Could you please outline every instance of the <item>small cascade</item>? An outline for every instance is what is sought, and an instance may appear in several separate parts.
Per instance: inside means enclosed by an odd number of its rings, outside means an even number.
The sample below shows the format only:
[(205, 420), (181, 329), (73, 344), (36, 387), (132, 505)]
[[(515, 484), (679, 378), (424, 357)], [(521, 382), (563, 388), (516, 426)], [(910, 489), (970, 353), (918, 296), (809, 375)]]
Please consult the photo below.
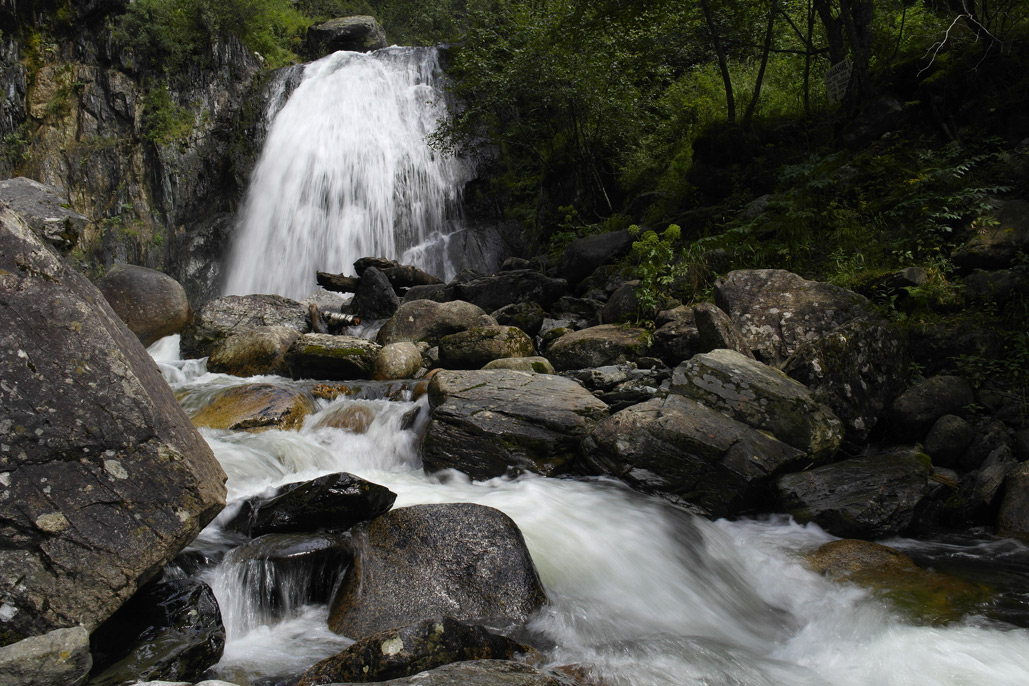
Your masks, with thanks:
[(442, 249), (432, 249), (433, 244), (445, 245), (444, 237), (458, 229), (463, 186), (472, 177), (469, 164), (431, 149), (426, 141), (445, 112), (438, 52), (435, 48), (391, 48), (369, 54), (338, 52), (306, 66), (302, 80), (283, 105), (281, 95), (270, 98), (270, 112), (280, 107), (272, 122), (239, 218), (233, 247), (227, 266), (225, 294), (274, 293), (301, 300), (315, 290), (315, 272), (353, 273), (353, 261), (366, 255), (405, 260), (447, 279), (453, 272)]

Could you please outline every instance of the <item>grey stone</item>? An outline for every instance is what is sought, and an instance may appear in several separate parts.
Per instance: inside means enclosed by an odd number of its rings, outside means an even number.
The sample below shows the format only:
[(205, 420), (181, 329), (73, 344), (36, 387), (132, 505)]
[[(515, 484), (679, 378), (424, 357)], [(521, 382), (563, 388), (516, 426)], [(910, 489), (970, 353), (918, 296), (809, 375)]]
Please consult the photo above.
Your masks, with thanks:
[(414, 621), (446, 614), (460, 621), (470, 620), (522, 624), (546, 601), (545, 593), (519, 528), (508, 516), (493, 508), (467, 503), (420, 505), (397, 509), (353, 530), (354, 562), (345, 575), (330, 605), (329, 625), (332, 630), (356, 640), (389, 629), (407, 625)]
[(898, 449), (890, 453), (846, 460), (810, 470), (780, 477), (777, 482), (784, 509), (801, 523), (814, 522), (835, 536), (872, 539), (895, 535), (906, 531), (913, 521), (916, 509), (929, 492), (930, 459), (912, 450)]
[(92, 664), (92, 657), (90, 653), (89, 634), (82, 626), (55, 630), (39, 636), (33, 636), (0, 648), (0, 686), (53, 686), (57, 684), (64, 686), (79, 686), (87, 680)]
[(925, 439), (924, 444), (926, 451), (933, 460), (934, 465), (946, 467), (952, 467), (957, 465), (959, 459), (975, 437), (975, 430), (966, 420), (955, 415), (946, 414), (936, 420)]
[(417, 345), (410, 342), (397, 342), (382, 346), (377, 355), (374, 363), (373, 378), (379, 380), (393, 380), (414, 378), (422, 367), (423, 362), (422, 354)]
[(530, 357), (536, 354), (535, 346), (527, 334), (516, 326), (498, 326), (477, 327), (442, 337), (439, 343), (439, 364), (446, 369), (479, 369), (491, 361), (504, 358)]
[(209, 371), (245, 377), (257, 375), (277, 374), (282, 375), (288, 373), (286, 366), (286, 354), (301, 335), (296, 329), (280, 326), (264, 326), (240, 330), (230, 334), (216, 343), (210, 353), (207, 366)]
[[(380, 682), (383, 686), (567, 686), (567, 679), (562, 680), (523, 663), (499, 660), (483, 659), (452, 663), (411, 676)], [(339, 683), (334, 686), (356, 686), (353, 684)]]
[(966, 407), (976, 401), (973, 389), (963, 378), (947, 375), (930, 377), (916, 382), (903, 391), (892, 403), (891, 416), (893, 433), (901, 439), (912, 440), (921, 440), (940, 417), (946, 414), (963, 414)]
[(201, 307), (195, 315), (192, 323), (183, 330), (181, 343), (182, 355), (193, 358), (207, 357), (222, 339), (244, 330), (270, 326), (283, 327), (302, 333), (310, 332), (309, 308), (296, 301), (277, 295), (250, 295), (246, 296), (225, 296), (210, 301)]
[(426, 470), (455, 468), (477, 479), (490, 478), (504, 474), (511, 470), (524, 470), (548, 475), (568, 471), (580, 456), (579, 443), (607, 413), (607, 406), (574, 381), (562, 377), (505, 370), (463, 371), (444, 370), (435, 375), (429, 385), (431, 419), (423, 441), (423, 459)]
[(750, 506), (751, 485), (762, 484), (771, 476), (792, 468), (799, 468), (810, 461), (804, 453), (694, 400), (676, 395), (670, 395), (663, 399), (653, 399), (620, 411), (601, 422), (584, 442), (585, 462), (596, 472), (618, 477), (640, 490), (672, 495), (700, 506), (715, 516), (731, 515)]
[(0, 645), (59, 628), (81, 625), (91, 631), (118, 608), (146, 579), (174, 557), (224, 507), (224, 473), (204, 440), (200, 437), (139, 340), (125, 326), (92, 283), (68, 267), (14, 212), (0, 207), (0, 397), (4, 410), (0, 423), (0, 537), (5, 543), (0, 552)]
[(162, 337), (178, 333), (190, 321), (191, 309), (184, 289), (175, 279), (158, 271), (133, 265), (119, 264), (112, 267), (98, 285), (106, 300), (133, 333), (139, 337), (144, 346), (148, 346)]
[(650, 336), (644, 329), (607, 324), (568, 333), (556, 339), (546, 347), (544, 354), (558, 371), (595, 367), (623, 363), (648, 353), (651, 343)]
[(734, 271), (715, 282), (714, 302), (730, 316), (758, 359), (778, 367), (804, 343), (823, 336), (855, 318), (874, 315), (874, 310), (864, 297), (834, 285), (806, 280), (795, 274), (783, 270), (763, 269)]
[(778, 370), (731, 350), (716, 350), (709, 353), (700, 354), (681, 364), (672, 372), (671, 391), (697, 400), (755, 428), (768, 431), (778, 439), (806, 453), (814, 460), (825, 460), (834, 454), (842, 438), (842, 424), (829, 407), (817, 401), (805, 387)]
[(486, 313), (482, 308), (464, 301), (437, 302), (432, 300), (420, 299), (404, 302), (379, 330), (376, 340), (381, 345), (398, 342), (416, 342), (423, 341), (432, 346), (438, 345), (441, 338), (446, 335), (466, 330), (480, 324), (481, 319)]
[(382, 346), (366, 339), (349, 336), (311, 333), (300, 336), (293, 344), (286, 355), (285, 361), (290, 376), (295, 379), (345, 380), (362, 379), (369, 379), (374, 376), (375, 364)]

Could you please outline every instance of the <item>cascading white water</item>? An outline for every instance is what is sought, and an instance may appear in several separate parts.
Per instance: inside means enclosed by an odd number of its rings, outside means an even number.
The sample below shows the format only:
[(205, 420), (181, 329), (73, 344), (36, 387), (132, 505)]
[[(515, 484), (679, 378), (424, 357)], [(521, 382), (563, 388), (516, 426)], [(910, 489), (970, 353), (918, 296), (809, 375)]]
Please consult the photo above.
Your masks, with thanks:
[(308, 296), (315, 288), (315, 272), (353, 273), (353, 261), (366, 256), (402, 258), (444, 278), (453, 276), (442, 251), (425, 247), (457, 229), (462, 187), (471, 178), (470, 167), (461, 160), (432, 149), (426, 141), (445, 112), (437, 48), (391, 48), (368, 54), (339, 52), (305, 66), (303, 79), (274, 118), (241, 211), (226, 272), (225, 294), (274, 293), (298, 299)]
[[(963, 685), (1022, 686), (1029, 683), (1029, 630), (975, 616), (945, 627), (913, 625), (884, 602), (859, 588), (830, 582), (805, 567), (800, 555), (833, 538), (814, 526), (803, 527), (782, 518), (763, 521), (707, 522), (609, 480), (564, 480), (530, 476), (473, 482), (455, 472), (437, 478), (423, 474), (417, 452), (418, 428), (403, 430), (401, 420), (416, 402), (340, 398), (322, 406), (299, 431), (248, 434), (204, 430), (204, 435), (229, 475), (229, 500), (235, 502), (276, 485), (346, 470), (397, 492), (396, 507), (433, 502), (474, 502), (504, 510), (521, 528), (550, 600), (529, 627), (554, 645), (545, 655), (550, 665), (578, 664), (595, 672), (599, 682), (615, 686), (860, 686)], [(288, 676), (343, 648), (349, 641), (327, 631), (325, 606), (308, 606), (255, 627), (252, 612), (226, 613), (229, 640), (217, 673), (256, 676)], [(201, 404), (211, 389), (254, 381), (205, 373), (201, 365), (169, 359), (161, 367), (188, 407)], [(322, 418), (349, 403), (361, 403), (376, 414), (367, 431), (359, 434), (325, 425)], [(229, 558), (209, 575), (222, 606), (237, 608), (246, 592), (232, 582), (238, 572)], [(226, 546), (219, 519), (203, 533), (199, 545)], [(1014, 541), (1002, 542), (1008, 557), (1022, 559), (1024, 579), (1029, 547)], [(979, 555), (977, 544), (961, 545), (962, 554)], [(260, 380), (290, 385), (291, 381), (260, 376)]]

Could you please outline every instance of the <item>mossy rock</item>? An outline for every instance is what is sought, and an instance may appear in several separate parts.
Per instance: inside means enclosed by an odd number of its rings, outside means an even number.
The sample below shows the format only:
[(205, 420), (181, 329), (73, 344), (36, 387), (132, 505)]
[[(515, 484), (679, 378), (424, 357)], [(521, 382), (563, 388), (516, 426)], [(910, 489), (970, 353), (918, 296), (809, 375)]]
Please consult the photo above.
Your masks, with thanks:
[(852, 539), (842, 539), (825, 544), (805, 557), (814, 570), (835, 581), (853, 583), (870, 589), (912, 620), (921, 624), (939, 625), (959, 620), (968, 614), (978, 612), (990, 601), (991, 593), (986, 587), (966, 581), (957, 577), (919, 567), (910, 557), (890, 547), (867, 541)]
[(304, 393), (290, 390), (270, 384), (248, 384), (228, 388), (215, 395), (211, 402), (191, 417), (195, 426), (207, 428), (257, 432), (273, 429), (290, 430), (299, 428), (307, 415), (315, 411), (314, 401)]

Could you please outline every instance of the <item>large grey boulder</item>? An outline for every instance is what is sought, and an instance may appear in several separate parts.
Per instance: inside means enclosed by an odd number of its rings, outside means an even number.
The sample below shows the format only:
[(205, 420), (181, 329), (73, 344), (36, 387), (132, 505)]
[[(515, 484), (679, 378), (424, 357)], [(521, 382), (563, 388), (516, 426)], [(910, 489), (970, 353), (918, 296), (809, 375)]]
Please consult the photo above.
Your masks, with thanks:
[(769, 432), (778, 439), (804, 452), (814, 460), (827, 459), (834, 454), (842, 439), (842, 424), (830, 408), (818, 402), (804, 386), (777, 370), (731, 350), (715, 350), (694, 357), (678, 366), (672, 373), (671, 391), (699, 401), (755, 428)]
[(806, 280), (791, 272), (773, 269), (733, 271), (716, 281), (714, 289), (715, 303), (730, 316), (758, 359), (778, 367), (805, 343), (825, 335), (853, 319), (874, 314), (872, 307), (864, 297), (835, 285)]
[(847, 460), (799, 473), (788, 474), (779, 478), (778, 486), (784, 509), (801, 523), (814, 522), (835, 536), (871, 539), (881, 538), (905, 532), (913, 521), (918, 506), (930, 491), (931, 464), (928, 457), (913, 450), (900, 448), (889, 453)]
[(144, 346), (148, 346), (163, 337), (177, 333), (184, 328), (190, 319), (191, 311), (184, 288), (173, 278), (161, 272), (143, 267), (125, 264), (118, 264), (111, 268), (98, 285), (107, 301), (132, 332), (139, 337)]
[[(482, 308), (467, 302), (461, 301), (438, 302), (431, 300), (420, 299), (404, 302), (379, 330), (376, 340), (380, 345), (399, 342), (416, 342), (423, 341), (435, 347), (443, 336), (483, 325), (483, 317), (489, 317)], [(490, 318), (490, 323), (496, 322)]]
[(416, 344), (409, 342), (398, 342), (382, 346), (377, 355), (374, 363), (373, 376), (376, 380), (393, 380), (414, 378), (422, 368), (423, 360), (421, 352)]
[(359, 640), (340, 653), (323, 660), (307, 670), (301, 677), (296, 686), (305, 686), (352, 681), (378, 681), (417, 674), (443, 665), (475, 659), (509, 659), (520, 653), (526, 653), (529, 649), (507, 637), (491, 632), (480, 626), (463, 624), (450, 617), (441, 616), (426, 619), (408, 626), (387, 630)]
[(574, 381), (563, 377), (506, 370), (483, 370), (479, 371), (441, 371), (435, 375), (429, 385), (431, 419), (423, 441), (423, 464), (428, 471), (455, 468), (478, 480), (503, 475), (510, 470), (523, 470), (548, 475), (568, 471), (580, 455), (579, 443), (607, 413), (607, 406)]
[(333, 19), (309, 28), (307, 34), (305, 48), (308, 55), (314, 59), (342, 50), (356, 52), (369, 52), (388, 47), (387, 37), (384, 30), (374, 17), (363, 15)]
[(0, 648), (0, 686), (51, 686), (58, 684), (65, 686), (79, 686), (85, 682), (92, 666), (92, 657), (90, 651), (89, 634), (82, 626), (55, 630), (39, 636), (34, 636)]
[(5, 204), (22, 218), (39, 236), (62, 252), (66, 252), (75, 247), (88, 222), (87, 217), (68, 208), (68, 201), (57, 189), (26, 177), (18, 177), (0, 181), (0, 203)]
[(224, 507), (224, 473), (204, 440), (200, 437), (139, 340), (127, 329), (95, 287), (69, 267), (14, 213), (0, 206), (0, 391), (0, 486), (0, 628), (0, 645), (59, 628), (81, 625), (91, 631), (119, 607), (146, 580), (177, 554)]
[(444, 615), (463, 621), (470, 620), (522, 625), (547, 599), (534, 564), (518, 527), (508, 516), (493, 508), (467, 503), (420, 505), (397, 509), (353, 530), (354, 562), (345, 575), (330, 605), (329, 625), (332, 630), (356, 640), (392, 628), (408, 625), (417, 620)]
[(907, 372), (907, 352), (905, 338), (896, 326), (882, 319), (857, 318), (822, 336), (800, 346), (784, 364), (783, 372), (808, 387), (815, 399), (831, 408), (843, 423), (846, 438), (854, 443), (863, 443), (872, 431), (888, 414), (891, 403), (900, 391)]
[(647, 354), (651, 345), (651, 337), (645, 329), (610, 324), (606, 324), (568, 333), (554, 340), (546, 349), (544, 353), (558, 371), (563, 371), (624, 363)]
[(732, 515), (749, 506), (753, 487), (767, 482), (770, 476), (804, 466), (809, 460), (803, 452), (691, 399), (676, 395), (656, 398), (620, 411), (601, 422), (584, 442), (585, 461), (595, 472), (619, 477), (638, 490), (671, 495), (701, 506), (716, 516)]
[(299, 337), (290, 348), (285, 357), (285, 363), (290, 376), (295, 379), (348, 380), (359, 379), (371, 379), (374, 375), (376, 362), (381, 346), (371, 341), (351, 336), (309, 333)]
[(479, 369), (488, 363), (496, 359), (530, 357), (536, 354), (535, 345), (526, 333), (514, 326), (498, 326), (477, 327), (442, 337), (439, 344), (439, 364), (446, 369)]
[(195, 313), (192, 323), (183, 330), (181, 342), (182, 355), (195, 358), (208, 356), (221, 340), (233, 334), (249, 329), (272, 326), (288, 328), (303, 333), (311, 331), (309, 308), (296, 301), (277, 295), (248, 295), (244, 296), (226, 296), (214, 299), (205, 304)]

